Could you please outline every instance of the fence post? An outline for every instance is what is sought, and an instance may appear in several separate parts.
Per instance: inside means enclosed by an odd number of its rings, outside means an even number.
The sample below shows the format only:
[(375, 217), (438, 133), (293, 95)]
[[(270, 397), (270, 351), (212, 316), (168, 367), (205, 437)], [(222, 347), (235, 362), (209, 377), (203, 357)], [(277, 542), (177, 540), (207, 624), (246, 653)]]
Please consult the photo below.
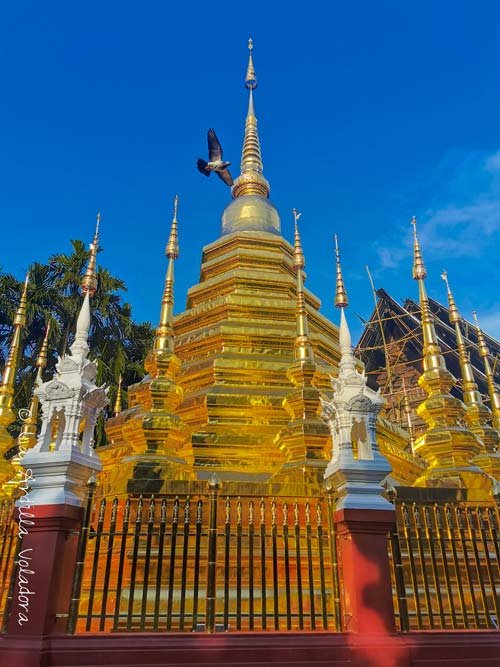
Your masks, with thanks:
[(211, 477), (208, 483), (208, 487), (210, 492), (210, 501), (209, 525), (208, 538), (208, 557), (207, 578), (206, 601), (206, 633), (215, 633), (216, 597), (216, 571), (217, 549), (217, 510), (218, 492), (220, 488), (220, 481), (215, 472)]
[(97, 484), (97, 479), (95, 475), (92, 475), (87, 484), (88, 488), (88, 496), (77, 548), (77, 559), (75, 572), (72, 586), (70, 610), (69, 609), (68, 634), (74, 634), (76, 627), (80, 598), (83, 569), (88, 541), (91, 516), (94, 497)]

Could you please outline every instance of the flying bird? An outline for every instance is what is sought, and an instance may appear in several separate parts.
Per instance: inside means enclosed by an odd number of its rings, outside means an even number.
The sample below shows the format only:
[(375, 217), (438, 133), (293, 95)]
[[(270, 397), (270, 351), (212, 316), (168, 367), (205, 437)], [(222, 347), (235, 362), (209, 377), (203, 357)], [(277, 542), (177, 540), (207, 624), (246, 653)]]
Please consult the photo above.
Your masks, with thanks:
[(197, 164), (197, 169), (203, 174), (208, 177), (213, 170), (227, 186), (233, 186), (233, 180), (231, 175), (227, 168), (231, 163), (223, 160), (223, 150), (215, 132), (213, 129), (209, 129), (207, 133), (208, 145), (208, 153), (209, 161), (207, 162), (199, 157)]

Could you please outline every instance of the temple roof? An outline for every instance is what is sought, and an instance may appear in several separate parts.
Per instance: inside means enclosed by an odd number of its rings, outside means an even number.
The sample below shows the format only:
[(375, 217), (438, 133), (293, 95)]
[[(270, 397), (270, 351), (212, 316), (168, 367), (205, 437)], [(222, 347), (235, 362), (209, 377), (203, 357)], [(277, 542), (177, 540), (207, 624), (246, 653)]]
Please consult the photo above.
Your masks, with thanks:
[[(403, 342), (404, 354), (408, 361), (421, 371), (422, 349), (422, 334), (420, 318), (420, 305), (408, 297), (401, 306), (385, 289), (377, 289), (378, 303), (366, 325), (356, 348), (356, 354), (364, 362), (371, 386), (377, 386), (376, 378), (378, 374), (386, 369), (386, 358), (383, 346), (396, 341)], [(455, 331), (449, 323), (449, 308), (429, 297), (429, 302), (439, 343), (446, 360), (447, 366), (458, 382), (452, 390), (453, 394), (461, 399), (461, 377), (458, 352), (456, 348)], [(479, 390), (486, 398), (488, 393), (483, 363), (479, 353), (476, 329), (475, 324), (463, 319), (463, 328), (466, 345), (469, 353), (474, 375)], [(500, 363), (495, 363), (495, 359), (500, 359), (500, 343), (484, 332), (485, 339), (492, 357), (496, 383), (500, 383)]]

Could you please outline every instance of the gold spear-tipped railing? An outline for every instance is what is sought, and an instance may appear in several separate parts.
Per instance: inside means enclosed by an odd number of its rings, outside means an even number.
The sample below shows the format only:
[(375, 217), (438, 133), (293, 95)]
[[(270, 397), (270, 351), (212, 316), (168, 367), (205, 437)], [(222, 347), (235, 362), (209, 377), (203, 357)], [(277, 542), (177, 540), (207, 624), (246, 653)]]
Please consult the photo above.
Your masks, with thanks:
[(238, 497), (224, 497), (215, 486), (207, 494), (194, 497), (117, 499), (100, 501), (91, 520), (81, 579), (78, 585), (78, 606), (72, 605), (69, 628), (74, 632), (187, 631), (209, 632), (226, 631), (334, 631), (340, 629), (340, 608), (338, 604), (338, 576), (333, 572), (335, 553), (333, 526), (326, 501), (322, 499), (309, 500)]
[(400, 630), (464, 629), (498, 628), (500, 616), (500, 551), (499, 538), (500, 524), (498, 507), (494, 505), (478, 506), (463, 504), (428, 504), (396, 502), (397, 518), (397, 530), (390, 536), (389, 551), (392, 563), (394, 601)]

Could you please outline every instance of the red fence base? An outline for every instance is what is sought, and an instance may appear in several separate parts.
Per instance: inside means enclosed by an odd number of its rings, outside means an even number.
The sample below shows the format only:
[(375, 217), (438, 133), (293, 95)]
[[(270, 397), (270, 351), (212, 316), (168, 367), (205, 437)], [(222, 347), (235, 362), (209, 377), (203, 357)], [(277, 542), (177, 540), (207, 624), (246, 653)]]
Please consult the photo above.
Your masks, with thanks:
[(267, 665), (286, 667), (421, 667), (500, 667), (500, 632), (486, 631), (440, 631), (374, 636), (345, 633), (330, 634), (306, 633), (254, 633), (202, 635), (192, 634), (142, 634), (136, 633), (109, 635), (54, 636), (42, 638), (0, 636), (0, 662), (11, 667), (148, 667), (164, 665), (171, 667), (227, 666), (232, 667), (263, 667)]

